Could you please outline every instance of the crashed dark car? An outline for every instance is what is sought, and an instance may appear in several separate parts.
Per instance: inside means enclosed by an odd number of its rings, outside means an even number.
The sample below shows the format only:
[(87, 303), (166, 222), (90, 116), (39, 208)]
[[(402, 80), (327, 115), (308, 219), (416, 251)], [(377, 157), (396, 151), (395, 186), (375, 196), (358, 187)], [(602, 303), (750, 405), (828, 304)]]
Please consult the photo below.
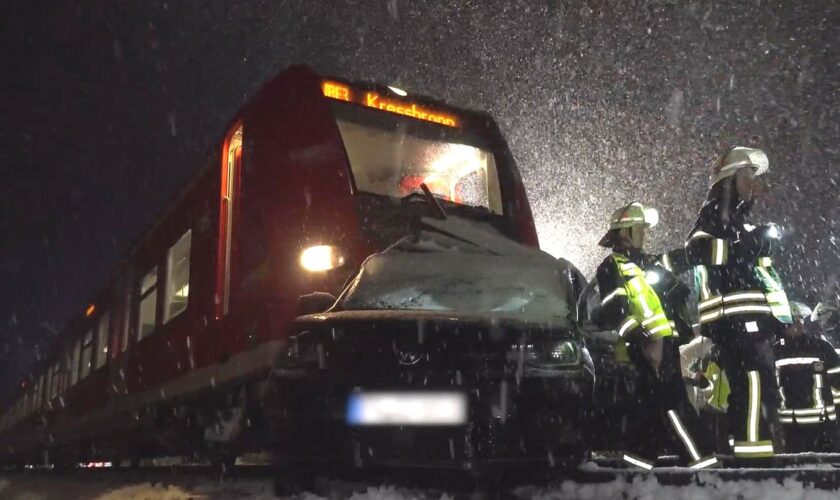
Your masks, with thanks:
[(359, 470), (387, 469), (468, 471), (475, 476), (545, 466), (548, 471), (578, 464), (587, 454), (583, 417), (590, 411), (594, 375), (592, 364), (576, 326), (576, 299), (573, 281), (579, 274), (572, 265), (489, 232), (471, 240), (432, 230), (404, 238), (384, 252), (370, 256), (328, 311), (298, 317), (287, 350), (275, 366), (269, 386), (275, 454), (283, 465), (322, 472), (339, 466)]

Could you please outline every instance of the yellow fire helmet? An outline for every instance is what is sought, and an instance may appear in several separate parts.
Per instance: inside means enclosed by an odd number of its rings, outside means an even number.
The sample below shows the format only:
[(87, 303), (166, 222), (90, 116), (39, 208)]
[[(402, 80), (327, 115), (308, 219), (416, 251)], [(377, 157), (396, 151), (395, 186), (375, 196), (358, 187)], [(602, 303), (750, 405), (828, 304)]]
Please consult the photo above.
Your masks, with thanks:
[(767, 156), (762, 150), (753, 148), (742, 147), (738, 146), (731, 149), (719, 157), (712, 166), (710, 177), (712, 187), (721, 180), (733, 175), (740, 169), (748, 166), (754, 168), (756, 177), (763, 174), (769, 169), (769, 162)]
[(602, 238), (598, 244), (604, 247), (611, 247), (615, 233), (620, 229), (639, 225), (643, 225), (647, 227), (655, 227), (658, 223), (659, 219), (657, 210), (651, 207), (646, 207), (638, 202), (633, 202), (620, 208), (613, 213), (610, 219), (608, 232)]

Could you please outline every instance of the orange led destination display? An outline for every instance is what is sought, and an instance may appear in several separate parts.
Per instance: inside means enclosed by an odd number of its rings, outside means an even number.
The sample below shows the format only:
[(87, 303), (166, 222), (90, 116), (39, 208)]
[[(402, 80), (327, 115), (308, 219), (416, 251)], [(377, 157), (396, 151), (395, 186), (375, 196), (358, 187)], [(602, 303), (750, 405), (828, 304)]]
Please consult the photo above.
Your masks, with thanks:
[(322, 81), (322, 94), (330, 98), (364, 105), (376, 109), (419, 119), (452, 127), (458, 127), (457, 121), (454, 116), (427, 109), (414, 103), (408, 103), (384, 97), (380, 93), (373, 91), (357, 91), (344, 84), (331, 81)]

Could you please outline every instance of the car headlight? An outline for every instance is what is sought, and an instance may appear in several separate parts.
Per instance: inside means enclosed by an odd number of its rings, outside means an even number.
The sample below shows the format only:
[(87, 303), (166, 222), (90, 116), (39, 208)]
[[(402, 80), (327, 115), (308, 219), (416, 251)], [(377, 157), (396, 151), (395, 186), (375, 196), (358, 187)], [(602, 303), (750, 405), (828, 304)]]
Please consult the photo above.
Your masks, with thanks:
[(305, 249), (301, 252), (300, 259), (300, 265), (308, 271), (315, 272), (322, 272), (337, 268), (344, 264), (344, 258), (339, 249), (332, 245), (316, 245)]
[(508, 361), (513, 362), (524, 363), (530, 366), (543, 367), (551, 367), (577, 365), (580, 361), (581, 357), (580, 349), (575, 341), (563, 341), (556, 343), (513, 344), (507, 354)]
[(579, 363), (580, 359), (580, 351), (576, 343), (572, 341), (563, 341), (553, 346), (548, 354), (549, 362), (556, 365), (575, 365)]

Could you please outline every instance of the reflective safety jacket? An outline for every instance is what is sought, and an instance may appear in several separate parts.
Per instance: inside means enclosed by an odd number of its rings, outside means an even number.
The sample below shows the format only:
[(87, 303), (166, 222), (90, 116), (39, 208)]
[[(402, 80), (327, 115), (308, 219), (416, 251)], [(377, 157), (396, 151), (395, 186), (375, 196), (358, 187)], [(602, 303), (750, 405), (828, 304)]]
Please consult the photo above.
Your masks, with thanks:
[(772, 257), (779, 245), (778, 230), (774, 225), (755, 227), (747, 223), (734, 214), (728, 225), (724, 225), (718, 212), (719, 201), (711, 199), (705, 204), (685, 245), (688, 263), (694, 267), (695, 284), (698, 295), (698, 313), (703, 335), (714, 337), (720, 323), (735, 318), (743, 322), (775, 318), (779, 323), (792, 323), (789, 304), (783, 285), (773, 266)]
[(716, 361), (710, 361), (706, 368), (705, 375), (712, 385), (707, 404), (711, 407), (720, 412), (725, 413), (728, 408), (728, 398), (730, 393), (730, 389), (726, 373)]
[(840, 357), (824, 336), (808, 332), (796, 338), (786, 337), (778, 340), (774, 347), (779, 380), (781, 403), (779, 411), (779, 419), (782, 424), (806, 425), (837, 421), (836, 404), (840, 404), (840, 400), (834, 400), (832, 387), (840, 387)]
[[(602, 327), (617, 329), (622, 342), (627, 340), (631, 335), (638, 334), (649, 336), (669, 337), (675, 334), (672, 324), (665, 311), (659, 297), (646, 278), (645, 273), (648, 267), (654, 267), (653, 258), (640, 252), (632, 252), (628, 254), (613, 252), (601, 264), (598, 268), (596, 276), (601, 294), (601, 304), (602, 310), (599, 318)], [(663, 272), (668, 272), (663, 269), (658, 268)]]

